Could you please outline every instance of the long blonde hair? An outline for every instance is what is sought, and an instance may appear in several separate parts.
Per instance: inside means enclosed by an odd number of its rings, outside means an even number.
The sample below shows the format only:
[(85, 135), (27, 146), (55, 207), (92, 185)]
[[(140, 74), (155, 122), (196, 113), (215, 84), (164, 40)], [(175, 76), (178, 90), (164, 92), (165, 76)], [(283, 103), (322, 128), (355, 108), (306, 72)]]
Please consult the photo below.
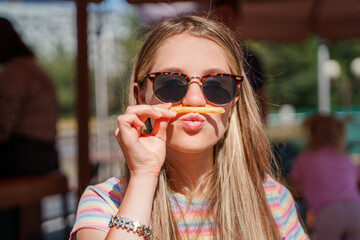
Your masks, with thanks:
[[(245, 79), (239, 91), (239, 100), (234, 107), (225, 135), (214, 147), (214, 165), (212, 170), (204, 176), (211, 180), (207, 182), (207, 195), (209, 199), (209, 212), (213, 213), (215, 221), (213, 232), (215, 237), (223, 240), (244, 239), (280, 239), (280, 233), (267, 203), (266, 196), (263, 185), (266, 174), (272, 174), (270, 165), (271, 153), (270, 147), (253, 93), (250, 84)], [(217, 21), (197, 16), (190, 15), (163, 21), (153, 26), (146, 38), (136, 58), (132, 76), (132, 81), (129, 99), (130, 104), (136, 104), (136, 99), (133, 92), (133, 83), (140, 80), (150, 69), (156, 56), (156, 52), (163, 43), (171, 37), (185, 32), (214, 41), (224, 50), (229, 59), (232, 74), (243, 74), (241, 47), (229, 29)], [(171, 188), (167, 174), (166, 160), (164, 166), (159, 175), (159, 180), (154, 199), (151, 223), (153, 227), (153, 239), (165, 240), (172, 239), (180, 239), (169, 201), (168, 192)], [(125, 180), (129, 181), (129, 172), (126, 166)], [(147, 81), (143, 81), (141, 87), (145, 86)], [(219, 237), (216, 229), (220, 229)]]

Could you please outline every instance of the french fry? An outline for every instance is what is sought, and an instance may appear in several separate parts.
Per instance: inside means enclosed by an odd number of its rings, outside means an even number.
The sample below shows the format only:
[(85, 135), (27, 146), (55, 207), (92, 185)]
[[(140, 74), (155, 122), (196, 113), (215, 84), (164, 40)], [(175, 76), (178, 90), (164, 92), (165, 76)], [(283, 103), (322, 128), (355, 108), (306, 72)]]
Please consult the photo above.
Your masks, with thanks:
[(222, 107), (193, 107), (179, 106), (175, 106), (177, 107), (172, 107), (169, 109), (178, 113), (187, 113), (191, 112), (196, 113), (224, 113), (225, 111), (226, 110)]

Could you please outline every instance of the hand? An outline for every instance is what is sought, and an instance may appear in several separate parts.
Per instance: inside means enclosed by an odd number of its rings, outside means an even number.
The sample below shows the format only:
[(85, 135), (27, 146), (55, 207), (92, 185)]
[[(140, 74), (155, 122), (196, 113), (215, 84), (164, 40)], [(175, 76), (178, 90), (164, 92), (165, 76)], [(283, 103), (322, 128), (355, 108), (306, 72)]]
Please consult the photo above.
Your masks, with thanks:
[[(169, 121), (176, 116), (175, 112), (169, 110), (171, 103), (165, 103), (167, 104), (151, 105), (141, 105), (129, 106), (124, 114), (118, 117), (118, 127), (115, 132), (115, 135), (123, 153), (131, 174), (131, 176), (153, 176), (157, 177), (165, 160), (166, 152), (166, 131)], [(149, 118), (156, 119), (151, 134), (147, 135), (141, 133), (144, 123)]]

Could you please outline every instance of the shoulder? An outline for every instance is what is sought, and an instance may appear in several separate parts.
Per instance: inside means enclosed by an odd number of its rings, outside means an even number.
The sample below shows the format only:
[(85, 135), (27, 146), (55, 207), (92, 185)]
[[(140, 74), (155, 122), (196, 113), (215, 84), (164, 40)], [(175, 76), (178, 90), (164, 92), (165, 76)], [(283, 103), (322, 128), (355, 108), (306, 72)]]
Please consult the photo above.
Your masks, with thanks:
[(123, 181), (117, 178), (111, 178), (99, 184), (87, 187), (82, 196), (79, 203), (79, 209), (84, 209), (88, 210), (95, 209), (100, 207), (113, 209), (116, 212), (121, 203), (124, 192), (124, 186)]
[(116, 178), (110, 178), (104, 182), (99, 184), (87, 187), (82, 196), (79, 203), (77, 212), (76, 219), (71, 235), (83, 228), (90, 228), (108, 232), (108, 224), (112, 215), (115, 215), (117, 212), (122, 200), (124, 192), (124, 186), (123, 181)]
[(263, 184), (264, 189), (267, 197), (268, 202), (275, 202), (279, 200), (284, 197), (287, 198), (291, 195), (287, 188), (272, 177), (270, 175), (266, 175), (265, 180)]
[(26, 85), (26, 80), (29, 76), (28, 77), (26, 73), (24, 73), (25, 60), (21, 57), (17, 57), (12, 59), (4, 64), (2, 69), (0, 72), (0, 90), (7, 93), (14, 94), (21, 93), (25, 92), (25, 91), (27, 84)]
[(298, 179), (302, 176), (304, 172), (307, 167), (307, 165), (312, 164), (312, 160), (314, 153), (310, 151), (307, 150), (300, 154), (296, 157), (293, 165), (291, 169), (290, 174), (293, 178)]
[(314, 154), (314, 152), (309, 150), (305, 150), (305, 151), (301, 153), (295, 158), (295, 162), (297, 163), (307, 161), (307, 160), (312, 158)]
[(90, 196), (94, 196), (99, 199), (101, 199), (105, 201), (115, 205), (117, 207), (120, 205), (124, 191), (124, 185), (123, 180), (113, 177), (114, 178), (110, 178), (104, 182), (95, 185), (89, 186), (88, 186), (84, 192), (80, 201), (82, 200), (86, 201), (86, 198)]
[(12, 74), (20, 74), (22, 69), (25, 67), (27, 61), (29, 61), (27, 58), (23, 57), (16, 57), (11, 59), (5, 63), (4, 63), (2, 71), (3, 73)]
[(283, 185), (271, 177), (272, 176), (267, 175), (263, 184), (266, 196), (269, 206), (274, 218), (276, 223), (281, 231), (284, 239), (308, 239), (301, 225), (298, 217), (296, 208), (294, 200), (289, 190)]
[(269, 175), (266, 175), (263, 185), (266, 196), (267, 201), (269, 206), (278, 225), (281, 225), (282, 211), (281, 211), (284, 204), (284, 202), (286, 202), (291, 199), (289, 191), (281, 184)]
[(269, 175), (266, 175), (265, 180), (263, 185), (265, 189), (266, 194), (269, 195), (275, 195), (280, 197), (284, 200), (292, 197), (289, 190), (282, 184)]

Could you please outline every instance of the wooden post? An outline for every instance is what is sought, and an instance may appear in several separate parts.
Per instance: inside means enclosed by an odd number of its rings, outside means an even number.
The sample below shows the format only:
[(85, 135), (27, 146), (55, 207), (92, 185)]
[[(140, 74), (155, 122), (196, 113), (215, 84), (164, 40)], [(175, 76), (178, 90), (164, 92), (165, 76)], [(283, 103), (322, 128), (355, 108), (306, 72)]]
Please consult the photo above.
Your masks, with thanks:
[(78, 192), (80, 197), (90, 180), (90, 176), (89, 149), (89, 131), (88, 127), (89, 123), (89, 101), (88, 56), (87, 29), (88, 29), (87, 14), (87, 5), (88, 1), (84, 0), (76, 0), (77, 14), (77, 48), (78, 54), (77, 58), (76, 89), (76, 105), (77, 125), (78, 147)]

